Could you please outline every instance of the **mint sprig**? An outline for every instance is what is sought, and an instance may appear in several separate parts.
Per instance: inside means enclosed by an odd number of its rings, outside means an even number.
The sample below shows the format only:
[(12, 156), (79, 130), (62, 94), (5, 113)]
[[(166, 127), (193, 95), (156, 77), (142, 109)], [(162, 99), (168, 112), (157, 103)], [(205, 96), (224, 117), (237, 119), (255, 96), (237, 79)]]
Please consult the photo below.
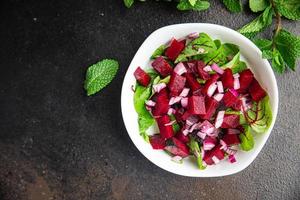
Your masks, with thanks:
[(84, 88), (86, 91), (88, 96), (92, 95), (99, 91), (109, 84), (112, 81), (116, 74), (119, 67), (119, 66), (118, 62), (112, 59), (105, 59), (91, 66), (87, 69), (85, 82), (84, 83)]

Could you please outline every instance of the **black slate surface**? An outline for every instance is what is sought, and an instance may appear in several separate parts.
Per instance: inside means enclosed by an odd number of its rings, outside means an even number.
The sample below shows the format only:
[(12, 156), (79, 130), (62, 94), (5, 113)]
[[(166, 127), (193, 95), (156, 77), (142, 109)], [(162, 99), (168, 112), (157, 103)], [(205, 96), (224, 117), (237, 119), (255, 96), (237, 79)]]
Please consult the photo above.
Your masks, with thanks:
[[(299, 68), (296, 73), (289, 72), (277, 78), (280, 91), (280, 106), (277, 122), (267, 143), (255, 161), (245, 170), (235, 175), (219, 178), (188, 178), (175, 175), (158, 168), (141, 155), (130, 140), (123, 124), (120, 111), (120, 96), (122, 81), (128, 66), (137, 49), (148, 35), (156, 29), (169, 24), (191, 22), (206, 22), (224, 25), (236, 29), (256, 17), (247, 10), (244, 14), (230, 14), (219, 1), (212, 1), (212, 8), (204, 12), (191, 12), (183, 13), (176, 10), (175, 5), (155, 2), (138, 3), (131, 9), (126, 9), (121, 1), (113, 0), (52, 0), (48, 1), (20, 0), (0, 1), (0, 64), (1, 68), (0, 79), (0, 199), (178, 199), (300, 199), (300, 142), (299, 129), (300, 107)], [(106, 57), (118, 59), (121, 66), (117, 76), (109, 86), (93, 97), (86, 97), (82, 86), (86, 67)], [(283, 25), (293, 32), (300, 34), (300, 23), (283, 20)], [(267, 31), (262, 35), (270, 37), (271, 31)]]

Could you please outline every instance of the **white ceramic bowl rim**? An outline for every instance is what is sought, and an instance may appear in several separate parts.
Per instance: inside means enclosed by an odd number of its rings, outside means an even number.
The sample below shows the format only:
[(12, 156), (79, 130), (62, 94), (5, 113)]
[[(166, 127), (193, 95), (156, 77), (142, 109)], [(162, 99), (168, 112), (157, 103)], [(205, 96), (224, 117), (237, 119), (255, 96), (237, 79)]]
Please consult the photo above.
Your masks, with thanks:
[[(237, 32), (229, 28), (219, 25), (203, 23), (188, 23), (186, 24), (176, 24), (163, 27), (153, 32), (143, 43), (135, 55), (128, 69), (123, 82), (121, 98), (121, 105), (123, 120), (128, 133), (131, 139), (140, 152), (153, 163), (163, 169), (173, 173), (185, 176), (198, 177), (212, 177), (229, 175), (241, 171), (251, 164), (263, 147), (267, 140), (272, 130), (277, 116), (278, 108), (278, 90), (276, 80), (272, 69), (268, 61), (261, 58), (261, 51), (249, 39)], [(172, 37), (180, 38), (192, 32), (204, 32), (216, 39), (220, 39), (222, 43), (227, 42), (233, 43), (239, 46), (241, 51), (241, 55), (245, 57), (245, 60), (262, 86), (266, 89), (269, 95), (273, 114), (273, 119), (269, 130), (265, 133), (255, 137), (255, 146), (251, 151), (247, 152), (239, 151), (236, 163), (231, 164), (227, 161), (222, 161), (218, 165), (210, 166), (204, 170), (199, 170), (193, 162), (188, 160), (184, 160), (184, 164), (180, 165), (171, 161), (171, 157), (162, 151), (153, 150), (150, 145), (145, 142), (138, 132), (137, 115), (135, 112), (133, 102), (133, 93), (130, 87), (135, 84), (133, 73), (137, 66), (148, 67), (150, 62), (150, 56), (157, 47), (165, 43)]]

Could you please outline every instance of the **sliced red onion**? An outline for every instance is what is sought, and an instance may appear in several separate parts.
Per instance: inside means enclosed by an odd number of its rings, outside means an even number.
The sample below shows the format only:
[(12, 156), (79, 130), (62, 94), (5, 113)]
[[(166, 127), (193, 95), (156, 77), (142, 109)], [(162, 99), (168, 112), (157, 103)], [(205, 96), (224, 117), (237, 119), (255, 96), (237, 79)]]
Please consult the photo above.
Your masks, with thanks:
[(169, 108), (168, 112), (166, 113), (169, 115), (175, 114), (176, 112), (177, 111), (173, 108)]
[(240, 77), (239, 73), (234, 73), (236, 74), (233, 74), (234, 79), (235, 78), (239, 78)]
[(237, 153), (237, 150), (231, 149), (232, 148), (227, 148), (223, 150), (225, 151), (225, 152), (230, 155), (233, 155)]
[(220, 93), (216, 94), (212, 97), (217, 101), (219, 102), (223, 99), (224, 95), (225, 94)]
[(210, 97), (212, 96), (217, 88), (217, 86), (215, 82), (213, 83), (209, 86), (209, 87), (207, 91), (207, 95)]
[(213, 160), (215, 164), (217, 164), (221, 161), (215, 156), (213, 156), (212, 159)]
[(174, 69), (174, 72), (178, 74), (178, 75), (182, 75), (182, 74), (187, 72), (187, 71), (183, 63), (181, 62), (179, 63), (178, 63)]
[(154, 107), (156, 104), (157, 103), (151, 100), (149, 100), (145, 102), (146, 105), (150, 107)]
[(252, 106), (251, 102), (247, 103), (247, 101), (246, 97), (241, 97), (240, 99), (242, 102), (243, 109), (244, 111), (248, 111)]
[(170, 121), (169, 123), (164, 124), (164, 126), (170, 126), (174, 124), (175, 122), (176, 124), (176, 120), (172, 120), (174, 121)]
[(222, 125), (225, 113), (225, 111), (219, 111), (217, 115), (215, 123), (215, 127), (218, 128), (222, 126), (220, 125)]
[(197, 136), (198, 136), (202, 139), (206, 139), (205, 138), (207, 134), (200, 131), (198, 131)]
[(189, 98), (185, 97), (181, 99), (181, 103), (182, 107), (186, 108), (188, 104), (188, 99)]
[(189, 88), (184, 88), (180, 94), (179, 96), (184, 97), (186, 97), (188, 94), (190, 90)]
[(234, 80), (234, 89), (237, 90), (240, 88), (240, 82), (238, 77), (235, 77)]
[(221, 150), (224, 149), (224, 150), (227, 149), (227, 145), (221, 138), (220, 142), (221, 146), (220, 148)]
[(228, 90), (236, 97), (240, 96), (239, 95), (237, 91), (231, 88)]
[(187, 37), (190, 39), (195, 39), (199, 37), (199, 33), (197, 32), (192, 32), (194, 33), (190, 33)]
[(189, 133), (189, 129), (185, 129), (182, 131), (183, 135), (187, 136)]
[(201, 153), (202, 159), (203, 159), (205, 155), (205, 152), (202, 146), (201, 148)]
[(230, 127), (227, 131), (228, 134), (238, 134), (241, 132), (237, 129), (230, 129)]
[(151, 107), (147, 105), (146, 106), (146, 110), (151, 111), (152, 111), (152, 107)]
[(172, 98), (169, 100), (169, 105), (172, 105), (181, 101), (182, 97), (178, 96), (174, 97), (170, 97)]
[(196, 123), (197, 123), (199, 119), (198, 118), (197, 116), (193, 115), (192, 115), (188, 117), (186, 121), (186, 125), (191, 126)]
[(197, 129), (199, 129), (199, 125), (200, 124), (196, 123), (192, 125), (189, 130), (190, 133)]
[(223, 93), (224, 91), (223, 85), (221, 81), (218, 81), (217, 84), (218, 91), (219, 93)]
[(208, 136), (216, 138), (219, 134), (220, 133), (220, 129), (217, 129), (213, 127), (214, 128), (212, 133), (209, 133)]
[(213, 71), (212, 70), (211, 66), (208, 65), (204, 67), (203, 70), (207, 72)]
[(214, 132), (215, 128), (214, 127), (209, 121), (205, 120), (201, 125), (200, 128), (201, 132), (206, 133), (208, 135)]
[(167, 86), (166, 85), (165, 83), (158, 83), (160, 84), (153, 85), (153, 89), (154, 93), (158, 93)]
[(177, 163), (180, 163), (181, 165), (182, 161), (182, 157), (180, 156), (175, 156), (171, 158), (171, 160)]
[(215, 71), (220, 74), (223, 74), (224, 72), (225, 71), (221, 68), (215, 63), (214, 62), (211, 66), (211, 68)]
[(232, 163), (236, 162), (235, 156), (233, 155), (229, 155), (229, 158), (228, 156), (230, 163)]
[(211, 141), (205, 140), (203, 142), (203, 149), (205, 150), (209, 150), (214, 149), (212, 148), (216, 145)]

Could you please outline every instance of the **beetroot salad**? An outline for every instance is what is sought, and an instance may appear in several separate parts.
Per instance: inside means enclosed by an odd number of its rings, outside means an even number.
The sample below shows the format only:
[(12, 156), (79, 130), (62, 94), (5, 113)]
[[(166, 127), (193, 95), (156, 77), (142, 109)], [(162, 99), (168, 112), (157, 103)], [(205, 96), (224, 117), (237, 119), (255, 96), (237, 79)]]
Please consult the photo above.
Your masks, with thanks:
[[(151, 66), (137, 67), (134, 74), (137, 81), (134, 91), (134, 104), (138, 117), (139, 132), (144, 139), (150, 143), (153, 149), (166, 151), (174, 162), (182, 163), (185, 157), (192, 156), (200, 169), (204, 169), (208, 165), (214, 165), (225, 159), (232, 163), (236, 162), (235, 154), (240, 150), (247, 151), (251, 150), (255, 144), (253, 135), (267, 132), (272, 120), (272, 114), (267, 92), (256, 79), (252, 72), (240, 58), (239, 46), (229, 43), (223, 43), (219, 40), (214, 40), (205, 33), (192, 33), (184, 38), (178, 39), (172, 38), (168, 45), (162, 45), (156, 49), (152, 56)], [(148, 134), (147, 130), (152, 126), (157, 124), (158, 130), (156, 134)]]

